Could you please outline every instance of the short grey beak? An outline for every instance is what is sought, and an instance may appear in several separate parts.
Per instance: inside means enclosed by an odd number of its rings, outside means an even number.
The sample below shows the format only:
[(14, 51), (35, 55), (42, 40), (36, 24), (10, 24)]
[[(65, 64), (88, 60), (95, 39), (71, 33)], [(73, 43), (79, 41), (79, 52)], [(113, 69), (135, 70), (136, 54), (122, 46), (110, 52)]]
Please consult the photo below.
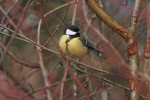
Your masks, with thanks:
[(81, 31), (76, 32), (79, 33), (81, 33)]

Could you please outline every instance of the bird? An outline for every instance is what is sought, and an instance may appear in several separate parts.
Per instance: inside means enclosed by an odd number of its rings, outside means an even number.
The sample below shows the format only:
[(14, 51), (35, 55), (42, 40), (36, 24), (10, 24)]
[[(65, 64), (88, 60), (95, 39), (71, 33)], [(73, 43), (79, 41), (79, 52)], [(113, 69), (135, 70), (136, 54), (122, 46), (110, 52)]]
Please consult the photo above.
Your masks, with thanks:
[(65, 55), (68, 55), (73, 58), (80, 59), (84, 58), (87, 54), (88, 56), (89, 50), (93, 50), (97, 52), (98, 52), (102, 53), (100, 51), (94, 48), (93, 47), (89, 41), (87, 41), (85, 37), (81, 36), (81, 32), (79, 28), (75, 25), (69, 25), (64, 31), (64, 36), (63, 34), (60, 38), (59, 45), (60, 46), (62, 50)]

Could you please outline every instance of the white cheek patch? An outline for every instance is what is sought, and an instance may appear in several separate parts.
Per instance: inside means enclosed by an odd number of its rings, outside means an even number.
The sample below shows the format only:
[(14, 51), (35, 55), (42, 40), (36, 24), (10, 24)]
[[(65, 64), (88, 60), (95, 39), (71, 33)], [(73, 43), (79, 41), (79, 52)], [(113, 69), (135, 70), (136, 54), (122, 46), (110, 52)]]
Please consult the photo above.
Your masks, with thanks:
[(72, 31), (68, 29), (67, 29), (66, 32), (67, 35), (75, 35), (77, 33)]

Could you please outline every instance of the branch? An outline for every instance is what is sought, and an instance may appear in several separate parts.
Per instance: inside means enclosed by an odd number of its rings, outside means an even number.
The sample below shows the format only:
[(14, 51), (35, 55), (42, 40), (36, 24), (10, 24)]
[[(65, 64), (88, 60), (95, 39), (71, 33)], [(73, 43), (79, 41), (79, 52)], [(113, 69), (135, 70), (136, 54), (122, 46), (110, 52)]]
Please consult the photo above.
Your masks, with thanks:
[[(76, 4), (75, 3), (74, 10), (72, 20), (72, 25), (75, 25), (77, 12), (79, 1), (80, 0), (75, 0)], [(74, 81), (73, 86), (73, 90), (74, 92), (73, 97), (74, 95), (73, 99), (76, 99), (77, 95), (77, 86)], [(74, 70), (74, 75), (77, 76), (77, 72), (75, 71)]]
[[(58, 31), (65, 19), (67, 15), (69, 7), (69, 5), (74, 3), (76, 1), (72, 1), (72, 2), (67, 3), (56, 8), (49, 12), (44, 15), (45, 18), (50, 14), (56, 11), (57, 10), (58, 10), (64, 7), (68, 6), (67, 9), (66, 13), (65, 13), (64, 17), (57, 28), (53, 33), (53, 35)], [(42, 19), (39, 21), (38, 27), (41, 27)], [(46, 44), (52, 39), (50, 38), (49, 38), (44, 45), (44, 46), (48, 45)]]
[(66, 66), (64, 73), (61, 83), (60, 98), (59, 100), (63, 100), (64, 92), (64, 87), (66, 79), (67, 73), (67, 68)]
[[(150, 67), (150, 62), (149, 64), (150, 60), (150, 1), (147, 0), (146, 5), (147, 3), (146, 8), (146, 12), (147, 10), (146, 15), (147, 29), (147, 37), (145, 45), (144, 57), (145, 55), (144, 62), (144, 76), (146, 77), (150, 77), (150, 71), (149, 73)], [(148, 87), (147, 85), (148, 89), (147, 96), (148, 99), (146, 100), (150, 100), (150, 94), (149, 96), (150, 92), (150, 80), (147, 80)]]
[[(9, 24), (12, 25), (16, 30), (17, 26), (13, 21), (8, 15), (9, 13), (7, 11), (7, 14), (1, 6), (0, 7), (0, 11), (4, 14), (5, 18), (7, 18)], [(22, 34), (24, 33), (19, 29), (18, 30), (20, 34)]]
[(136, 0), (135, 3), (132, 15), (132, 20), (130, 30), (132, 31), (132, 35), (135, 35), (136, 31), (136, 27), (137, 23), (139, 10), (140, 4), (140, 0)]
[(138, 92), (137, 87), (138, 89), (138, 79), (137, 81), (138, 75), (139, 62), (138, 51), (137, 42), (136, 42), (134, 37), (135, 37), (136, 32), (137, 28), (136, 29), (137, 24), (138, 16), (140, 5), (140, 0), (135, 0), (135, 3), (132, 15), (132, 24), (130, 28), (130, 30), (128, 34), (129, 40), (127, 41), (128, 45), (128, 52), (129, 58), (129, 62), (131, 66), (131, 73), (133, 77), (133, 79), (129, 80), (130, 84), (131, 94), (131, 100), (137, 100), (138, 98), (138, 94), (139, 96)]
[(75, 25), (76, 17), (78, 6), (79, 0), (75, 0), (76, 2), (74, 9), (72, 21), (72, 25)]
[(56, 40), (54, 38), (47, 24), (43, 14), (43, 11), (42, 11), (40, 2), (38, 0), (34, 0), (40, 13), (41, 13), (41, 17), (44, 25), (52, 40), (59, 51), (62, 57), (63, 64), (64, 64), (66, 68), (67, 66), (68, 71), (70, 74), (74, 79), (77, 84), (80, 88), (84, 94), (86, 96), (87, 100), (91, 100), (91, 98), (89, 94), (86, 89), (85, 89), (77, 78), (74, 74), (69, 65), (69, 61), (66, 60), (65, 56), (62, 51)]
[[(60, 54), (59, 53), (52, 50), (41, 45), (30, 39), (25, 36), (18, 33), (17, 34), (17, 35), (25, 39), (31, 43), (33, 43), (33, 44), (38, 46), (45, 50), (57, 55), (60, 56)], [(94, 70), (105, 73), (111, 74), (113, 74), (109, 72), (95, 67), (93, 67), (81, 62), (78, 63), (83, 66), (84, 66), (93, 70)], [(0, 24), (0, 26), (6, 29), (11, 32), (15, 32), (14, 31)], [(68, 59), (75, 62), (75, 60), (71, 58), (67, 57), (67, 59)], [(122, 61), (121, 60), (121, 62), (122, 62)], [(126, 64), (126, 66), (127, 66), (127, 65)]]
[[(82, 2), (83, 3), (83, 7), (84, 7), (83, 10), (84, 19), (86, 23), (86, 28), (88, 27), (92, 29), (94, 34), (95, 32), (97, 35), (97, 37), (99, 37), (103, 44), (101, 44), (105, 46), (101, 47), (103, 51), (102, 51), (107, 58), (106, 60), (113, 59), (115, 57), (116, 59), (112, 61), (111, 60), (111, 64), (113, 64), (117, 67), (122, 67), (123, 70), (123, 67), (127, 69), (127, 68), (130, 69), (130, 67), (124, 60), (119, 53), (109, 41), (106, 37), (104, 37), (100, 31), (92, 25), (91, 24), (91, 19), (89, 19), (87, 15), (87, 14), (90, 12), (86, 10), (84, 6), (85, 5), (85, 4), (86, 3)], [(130, 74), (129, 70), (125, 72), (124, 77), (129, 76), (129, 72)], [(96, 42), (96, 43), (101, 45), (99, 41)], [(118, 63), (117, 65), (115, 64)], [(110, 55), (111, 53), (111, 57)]]
[(127, 31), (128, 29), (124, 26), (118, 22), (106, 13), (103, 9), (103, 8), (98, 5), (98, 3), (94, 0), (86, 0), (86, 2), (89, 7), (102, 21), (113, 30), (121, 36), (127, 41), (128, 40)]
[[(48, 71), (44, 63), (43, 50), (41, 47), (37, 46), (37, 50), (39, 55), (39, 62), (43, 76), (44, 80), (45, 86), (48, 87), (51, 85), (49, 80), (50, 80), (48, 76)], [(47, 93), (47, 100), (53, 100), (51, 94), (50, 90), (48, 89), (46, 89)], [(40, 27), (38, 27), (37, 41), (38, 44), (40, 44)]]
[(99, 6), (95, 0), (86, 0), (87, 5), (89, 6), (91, 10), (93, 10), (94, 13), (108, 26), (117, 33), (124, 38), (128, 45), (128, 49), (127, 49), (129, 57), (129, 61), (131, 66), (131, 74), (129, 82), (130, 82), (130, 88), (132, 92), (131, 93), (131, 100), (137, 100), (138, 96), (137, 89), (137, 74), (139, 63), (138, 53), (137, 42), (135, 40), (134, 36), (136, 32), (136, 27), (138, 15), (140, 4), (140, 0), (135, 0), (135, 4), (133, 12), (132, 22), (132, 26), (129, 28), (131, 29), (127, 28), (119, 23), (110, 16)]
[[(39, 13), (33, 10), (29, 9), (27, 9), (27, 12), (32, 13), (38, 15), (39, 15)], [(10, 0), (5, 0), (4, 1), (8, 3), (6, 4), (15, 5), (15, 3)], [(17, 4), (16, 7), (21, 10), (25, 7), (23, 7)]]

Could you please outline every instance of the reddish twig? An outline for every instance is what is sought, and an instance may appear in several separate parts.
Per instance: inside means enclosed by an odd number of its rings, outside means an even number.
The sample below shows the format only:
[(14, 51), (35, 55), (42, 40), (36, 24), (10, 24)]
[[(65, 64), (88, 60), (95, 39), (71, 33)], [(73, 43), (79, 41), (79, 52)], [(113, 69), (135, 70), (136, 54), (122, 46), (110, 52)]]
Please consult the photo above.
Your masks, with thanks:
[(26, 5), (23, 10), (20, 21), (18, 22), (17, 27), (12, 35), (12, 36), (7, 45), (5, 50), (4, 51), (2, 57), (1, 55), (0, 63), (0, 65), (5, 55), (12, 43), (16, 35), (18, 30), (20, 29), (25, 18), (25, 16), (28, 6), (29, 5), (31, 0), (27, 0), (29, 1), (26, 3)]
[[(43, 53), (43, 49), (41, 47), (37, 46), (37, 50), (39, 55), (39, 62), (41, 70), (43, 75), (45, 86), (48, 87), (51, 85), (50, 80), (48, 76), (48, 71), (45, 65), (44, 60)], [(51, 94), (50, 90), (48, 89), (46, 89), (47, 95), (47, 99), (49, 100), (53, 100)], [(42, 44), (40, 42), (40, 27), (38, 27), (37, 41), (38, 44)]]
[(64, 74), (62, 79), (61, 84), (60, 96), (60, 100), (63, 100), (64, 92), (64, 87), (67, 74), (67, 67), (65, 67), (65, 69)]
[[(57, 28), (53, 33), (53, 35), (58, 31), (65, 19), (67, 15), (70, 3), (71, 4), (75, 2), (72, 2), (68, 1), (70, 2), (65, 4), (60, 7), (58, 7), (59, 9), (64, 7), (68, 5), (67, 10), (64, 16), (64, 17)], [(50, 37), (43, 46), (46, 46), (47, 44), (51, 39)], [(57, 8), (52, 11), (54, 12), (58, 9)], [(39, 25), (41, 26), (41, 21), (40, 19)], [(44, 16), (45, 16), (45, 15), (44, 14)]]
[[(60, 56), (60, 53), (56, 52), (41, 45), (28, 38), (25, 36), (18, 33), (17, 35), (29, 41), (35, 45), (36, 45), (47, 51), (48, 51)], [(91, 69), (91, 70), (95, 70), (101, 72), (110, 74), (115, 75), (107, 71), (94, 67), (91, 66), (81, 62), (79, 62), (79, 64)], [(0, 26), (6, 29), (11, 32), (15, 32), (14, 31), (0, 24)], [(68, 59), (75, 62), (75, 60), (71, 58), (67, 57), (67, 59)], [(126, 64), (125, 66), (127, 66)]]
[[(33, 13), (34, 14), (39, 15), (39, 13), (33, 10), (29, 9), (27, 9), (27, 12)], [(15, 5), (15, 3), (9, 0), (6, 0), (4, 1), (11, 5)], [(19, 5), (16, 5), (16, 7), (22, 10), (23, 9), (25, 8)]]
[(72, 25), (75, 25), (76, 18), (78, 5), (79, 5), (78, 2), (78, 0), (75, 0), (76, 2), (74, 9), (72, 20)]
[(41, 17), (45, 27), (51, 38), (57, 48), (61, 54), (63, 63), (65, 66), (66, 68), (67, 66), (68, 71), (70, 74), (74, 79), (77, 84), (80, 88), (84, 94), (86, 96), (87, 100), (91, 100), (91, 98), (89, 94), (86, 89), (85, 89), (77, 78), (74, 74), (69, 65), (69, 61), (66, 60), (65, 56), (62, 51), (56, 40), (54, 38), (48, 26), (44, 17), (43, 12), (41, 8), (41, 5), (38, 0), (35, 0), (35, 2), (40, 13), (41, 13)]

